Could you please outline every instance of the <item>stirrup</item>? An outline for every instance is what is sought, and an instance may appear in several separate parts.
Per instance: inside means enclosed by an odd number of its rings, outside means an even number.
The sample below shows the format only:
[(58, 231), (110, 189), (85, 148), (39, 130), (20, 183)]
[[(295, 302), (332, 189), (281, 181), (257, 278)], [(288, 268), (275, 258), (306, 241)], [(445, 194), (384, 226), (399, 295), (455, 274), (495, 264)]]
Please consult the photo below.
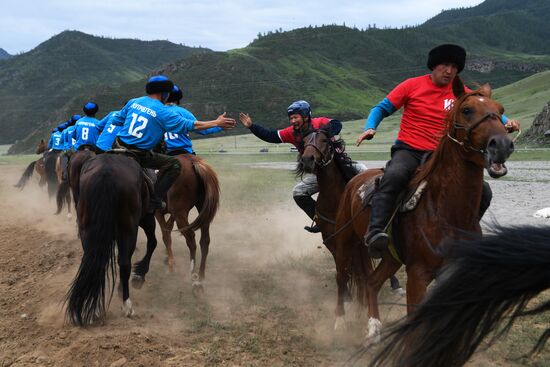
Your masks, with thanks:
[(310, 226), (304, 226), (304, 229), (309, 232), (312, 233), (319, 233), (321, 231), (317, 224), (314, 223)]

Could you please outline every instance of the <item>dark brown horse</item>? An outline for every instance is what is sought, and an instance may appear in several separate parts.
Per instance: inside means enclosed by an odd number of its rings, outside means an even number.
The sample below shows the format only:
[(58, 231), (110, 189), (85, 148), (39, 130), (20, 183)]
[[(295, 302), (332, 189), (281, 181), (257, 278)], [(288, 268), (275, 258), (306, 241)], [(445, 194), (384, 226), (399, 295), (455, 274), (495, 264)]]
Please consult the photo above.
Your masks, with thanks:
[[(347, 184), (358, 172), (356, 165), (345, 152), (344, 140), (331, 140), (324, 129), (309, 132), (304, 139), (304, 152), (300, 154), (296, 173), (300, 175), (304, 172), (316, 175), (319, 191), (316, 204), (316, 221), (321, 230), (323, 242), (335, 259), (335, 232), (336, 216), (341, 197)], [(392, 276), (391, 285), (393, 290), (402, 290), (398, 280)], [(335, 328), (345, 325), (339, 325)]]
[[(423, 196), (414, 210), (399, 214), (392, 230), (394, 242), (402, 249), (402, 261), (406, 265), (407, 279), (407, 309), (409, 313), (423, 299), (427, 287), (443, 264), (444, 259), (436, 250), (442, 240), (448, 238), (463, 238), (467, 232), (481, 235), (479, 219), (484, 167), (494, 179), (503, 176), (507, 173), (504, 163), (514, 149), (501, 119), (503, 109), (501, 105), (490, 99), (491, 90), (488, 85), (482, 86), (479, 90), (466, 94), (460, 78), (454, 78), (453, 90), (457, 99), (452, 110), (447, 115), (447, 129), (438, 147), (427, 162), (417, 172), (410, 185), (415, 188), (423, 181), (427, 182)], [(342, 229), (336, 237), (336, 252), (338, 299), (336, 310), (337, 324), (343, 322), (344, 310), (343, 304), (350, 273), (357, 284), (361, 284), (359, 297), (365, 297), (368, 304), (367, 342), (377, 342), (381, 326), (378, 305), (378, 295), (381, 285), (400, 268), (401, 262), (387, 252), (383, 255), (381, 262), (374, 270), (362, 241), (369, 222), (370, 207), (366, 207), (358, 193), (360, 188), (382, 173), (381, 169), (372, 169), (357, 176), (347, 185), (338, 211), (336, 227)]]
[[(76, 325), (85, 326), (105, 317), (106, 311), (115, 282), (115, 260), (118, 264), (123, 303), (123, 313), (127, 316), (133, 315), (134, 311), (129, 295), (129, 282), (131, 270), (131, 258), (136, 246), (138, 226), (144, 217), (152, 219), (152, 234), (154, 238), (154, 220), (152, 215), (147, 215), (149, 191), (142, 169), (136, 161), (123, 155), (103, 154), (89, 158), (83, 163), (79, 172), (78, 193), (75, 197), (76, 202), (78, 229), (84, 251), (79, 269), (67, 295), (67, 318)], [(136, 273), (147, 268), (138, 264), (135, 269)], [(152, 249), (148, 248), (147, 253), (152, 255)]]
[[(449, 261), (438, 278), (438, 282), (425, 299), (404, 322), (391, 329), (384, 339), (384, 346), (370, 366), (436, 367), (440, 366), (457, 367), (464, 365), (490, 333), (493, 337), (489, 341), (489, 345), (507, 332), (518, 318), (547, 313), (550, 309), (550, 299), (542, 297), (539, 301), (531, 302), (540, 293), (550, 288), (550, 226), (522, 226), (509, 228), (494, 228), (492, 233), (482, 239), (461, 241), (457, 243), (444, 243), (444, 250), (448, 248)], [(549, 324), (541, 320), (538, 341), (531, 352), (541, 352), (550, 335)]]
[[(28, 165), (18, 183), (13, 186), (22, 190), (23, 189), (34, 172), (38, 173), (39, 179), (39, 186), (42, 187), (46, 184), (46, 178), (44, 161), (44, 157), (42, 157), (37, 160), (32, 162)], [(47, 144), (44, 139), (41, 139), (37, 146), (35, 150), (35, 154), (40, 154), (46, 151), (47, 147)]]
[[(210, 225), (217, 211), (219, 204), (219, 183), (216, 173), (204, 160), (191, 154), (184, 154), (176, 156), (181, 164), (181, 173), (168, 192), (167, 197), (167, 211), (156, 211), (155, 215), (161, 227), (163, 239), (167, 253), (167, 263), (172, 271), (175, 263), (172, 247), (171, 231), (175, 222), (180, 232), (184, 235), (190, 253), (190, 269), (194, 294), (200, 294), (203, 290), (201, 281), (205, 278), (205, 269), (210, 241)], [(195, 268), (196, 251), (195, 230), (201, 230), (200, 246), (201, 250), (201, 261), (198, 273)], [(198, 216), (191, 224), (188, 219), (189, 213), (194, 206), (198, 209)], [(169, 219), (165, 220), (164, 214), (170, 214)]]

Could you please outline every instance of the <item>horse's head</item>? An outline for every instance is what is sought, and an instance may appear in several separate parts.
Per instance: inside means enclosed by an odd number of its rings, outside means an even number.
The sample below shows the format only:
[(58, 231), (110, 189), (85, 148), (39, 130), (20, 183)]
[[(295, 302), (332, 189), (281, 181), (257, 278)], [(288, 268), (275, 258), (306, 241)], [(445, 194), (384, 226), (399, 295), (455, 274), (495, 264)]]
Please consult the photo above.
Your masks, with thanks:
[(47, 145), (44, 139), (41, 139), (39, 143), (37, 145), (35, 152), (35, 154), (39, 154), (43, 152), (47, 149)]
[(466, 152), (474, 152), (466, 155), (476, 163), (484, 165), (491, 177), (496, 178), (504, 176), (507, 172), (505, 162), (514, 150), (514, 145), (507, 132), (502, 122), (502, 114), (504, 110), (501, 104), (491, 99), (491, 88), (488, 84), (482, 85), (478, 90), (465, 94), (463, 84), (457, 76), (453, 83), (453, 91), (457, 99), (450, 115), (450, 127), (447, 136), (453, 141), (461, 145)]
[(334, 155), (334, 148), (328, 135), (323, 129), (315, 130), (304, 137), (304, 151), (299, 157), (299, 164), (306, 173), (314, 173), (318, 167), (322, 167), (326, 166), (332, 162)]

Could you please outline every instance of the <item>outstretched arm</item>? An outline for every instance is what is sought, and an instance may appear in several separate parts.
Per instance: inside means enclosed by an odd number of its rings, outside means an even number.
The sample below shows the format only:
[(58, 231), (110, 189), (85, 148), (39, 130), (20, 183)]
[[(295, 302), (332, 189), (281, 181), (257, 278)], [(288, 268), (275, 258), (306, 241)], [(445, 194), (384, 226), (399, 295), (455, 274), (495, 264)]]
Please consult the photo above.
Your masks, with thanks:
[(397, 110), (391, 102), (390, 102), (388, 98), (384, 98), (379, 104), (372, 108), (367, 119), (365, 123), (365, 131), (357, 137), (356, 144), (358, 147), (364, 139), (369, 140), (373, 138), (376, 133), (376, 129), (382, 120), (392, 114)]
[(232, 118), (226, 117), (226, 112), (222, 113), (224, 114), (218, 116), (217, 120), (207, 121), (195, 121), (194, 124), (193, 130), (196, 131), (200, 130), (204, 130), (215, 127), (220, 127), (224, 129), (229, 129), (233, 128), (236, 124), (235, 120)]
[(283, 143), (278, 133), (278, 130), (265, 128), (257, 124), (253, 123), (249, 115), (241, 112), (239, 115), (239, 118), (242, 124), (249, 129), (255, 136), (264, 141), (271, 143)]

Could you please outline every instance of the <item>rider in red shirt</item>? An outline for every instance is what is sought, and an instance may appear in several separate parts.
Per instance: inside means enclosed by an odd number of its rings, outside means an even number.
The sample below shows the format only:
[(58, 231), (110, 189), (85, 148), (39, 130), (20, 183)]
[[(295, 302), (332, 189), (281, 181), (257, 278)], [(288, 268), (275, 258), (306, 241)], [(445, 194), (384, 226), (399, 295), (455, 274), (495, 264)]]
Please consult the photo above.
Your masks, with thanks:
[[(342, 126), (340, 121), (324, 117), (312, 118), (311, 109), (309, 103), (303, 100), (299, 100), (292, 103), (287, 109), (290, 126), (278, 130), (265, 128), (253, 122), (249, 115), (241, 112), (240, 115), (240, 120), (244, 126), (248, 128), (253, 134), (262, 140), (272, 143), (289, 143), (295, 146), (301, 154), (304, 150), (303, 139), (312, 130), (325, 129), (330, 137), (339, 134)], [(293, 197), (298, 206), (313, 220), (315, 216), (315, 208), (316, 202), (311, 196), (319, 191), (317, 180), (315, 175), (307, 175), (293, 188)], [(320, 231), (317, 225), (303, 227), (309, 232), (316, 233)]]
[[(397, 198), (406, 187), (425, 155), (435, 150), (445, 128), (445, 118), (448, 110), (452, 108), (455, 98), (452, 89), (452, 82), (456, 75), (462, 71), (465, 65), (466, 52), (461, 46), (450, 44), (445, 44), (436, 47), (429, 52), (427, 65), (432, 73), (409, 79), (400, 84), (388, 94), (386, 98), (371, 110), (365, 125), (365, 130), (357, 139), (356, 144), (360, 145), (362, 141), (373, 137), (380, 122), (403, 106), (404, 109), (397, 140), (391, 149), (391, 159), (387, 164), (378, 191), (373, 195), (370, 221), (365, 241), (372, 258), (379, 258), (386, 249), (389, 241), (388, 236), (384, 231), (397, 204)], [(485, 181), (480, 210), (480, 219), (489, 206), (492, 196), (491, 189)], [(510, 131), (519, 130), (519, 122), (503, 117), (503, 122)]]

